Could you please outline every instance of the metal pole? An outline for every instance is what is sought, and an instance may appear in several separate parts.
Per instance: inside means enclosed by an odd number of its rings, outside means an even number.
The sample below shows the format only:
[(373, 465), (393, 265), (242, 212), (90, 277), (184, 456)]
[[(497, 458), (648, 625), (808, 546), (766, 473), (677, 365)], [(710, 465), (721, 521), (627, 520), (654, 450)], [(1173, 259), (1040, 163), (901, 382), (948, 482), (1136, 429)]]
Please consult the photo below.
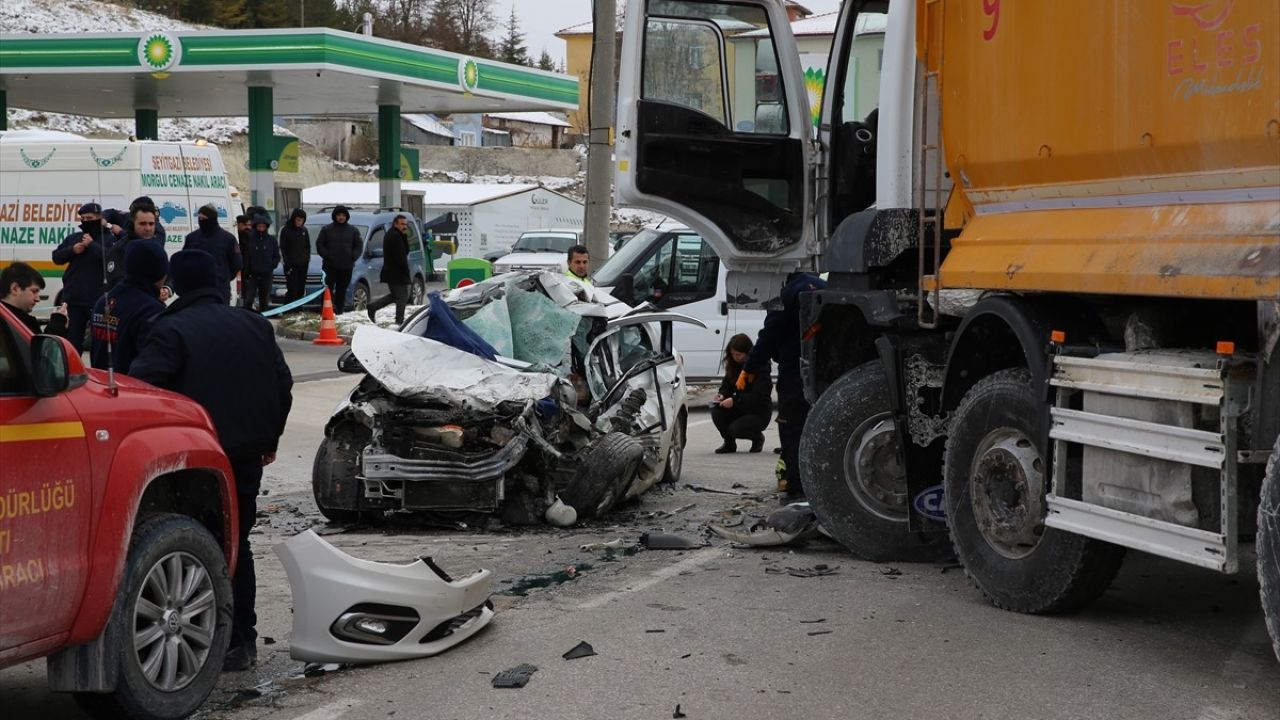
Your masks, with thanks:
[(588, 112), (589, 141), (584, 232), (593, 272), (608, 258), (608, 241), (613, 181), (613, 169), (611, 139), (616, 100), (614, 89), (616, 34), (616, 0), (594, 0), (593, 39), (590, 97)]
[(299, 0), (300, 16), (300, 28), (305, 27), (305, 0)]

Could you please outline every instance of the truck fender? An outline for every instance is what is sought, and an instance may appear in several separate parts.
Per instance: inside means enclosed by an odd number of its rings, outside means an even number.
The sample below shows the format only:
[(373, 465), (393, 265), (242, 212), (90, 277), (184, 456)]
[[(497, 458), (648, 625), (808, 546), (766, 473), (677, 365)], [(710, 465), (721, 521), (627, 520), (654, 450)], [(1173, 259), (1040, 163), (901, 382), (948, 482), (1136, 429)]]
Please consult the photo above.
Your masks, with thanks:
[(203, 470), (216, 474), (224, 509), (221, 535), (229, 570), (234, 568), (238, 549), (234, 475), (224, 452), (209, 432), (195, 427), (156, 427), (132, 433), (121, 441), (116, 449), (102, 492), (98, 495), (85, 596), (69, 639), (69, 644), (86, 643), (99, 635), (111, 613), (123, 572), (133, 528), (144, 492), (156, 479), (181, 470)]
[(1015, 296), (993, 295), (980, 300), (967, 314), (956, 331), (947, 355), (942, 404), (945, 411), (950, 412), (956, 408), (967, 391), (982, 378), (1000, 370), (1023, 366), (1031, 372), (1033, 387), (1042, 387), (1046, 378), (1050, 332), (1055, 328), (1048, 313), (1035, 304)]

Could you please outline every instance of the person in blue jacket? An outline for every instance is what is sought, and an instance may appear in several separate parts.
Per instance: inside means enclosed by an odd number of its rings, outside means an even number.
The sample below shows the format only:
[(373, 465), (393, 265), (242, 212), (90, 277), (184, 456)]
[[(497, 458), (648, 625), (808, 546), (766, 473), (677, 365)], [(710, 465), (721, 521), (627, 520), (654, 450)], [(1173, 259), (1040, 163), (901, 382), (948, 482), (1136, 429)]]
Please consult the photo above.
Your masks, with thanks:
[(212, 205), (205, 205), (199, 209), (197, 216), (198, 228), (185, 236), (184, 250), (197, 249), (206, 251), (214, 258), (217, 281), (217, 288), (227, 304), (231, 301), (230, 282), (242, 268), (242, 262), (240, 246), (237, 238), (219, 225), (217, 208)]
[(52, 253), (52, 260), (55, 264), (68, 266), (63, 273), (63, 286), (60, 300), (66, 305), (68, 319), (67, 338), (79, 353), (84, 351), (84, 339), (94, 305), (102, 296), (104, 291), (104, 252), (113, 238), (102, 222), (102, 207), (95, 203), (86, 203), (80, 207), (78, 212), (81, 223), (78, 230), (68, 235)]
[(163, 248), (155, 242), (132, 243), (125, 253), (125, 278), (103, 297), (99, 298), (93, 309), (91, 331), (90, 363), (93, 368), (107, 369), (109, 365), (122, 374), (129, 374), (132, 362), (146, 338), (152, 323), (166, 307), (160, 299), (160, 289), (168, 270), (168, 257)]
[(746, 388), (755, 375), (767, 372), (771, 361), (777, 362), (778, 370), (776, 387), (778, 400), (777, 420), (782, 451), (781, 466), (786, 498), (796, 499), (804, 496), (798, 461), (800, 440), (810, 407), (805, 397), (800, 370), (802, 331), (800, 324), (800, 294), (826, 288), (826, 282), (811, 272), (793, 272), (788, 276), (780, 294), (782, 308), (768, 311), (756, 343), (750, 352), (737, 384), (739, 390)]
[(251, 228), (247, 240), (247, 251), (243, 259), (243, 304), (245, 308), (253, 309), (255, 296), (258, 302), (258, 311), (263, 312), (269, 308), (269, 297), (274, 271), (281, 259), (279, 247), (276, 237), (268, 233), (270, 218), (264, 214), (258, 214), (251, 219)]

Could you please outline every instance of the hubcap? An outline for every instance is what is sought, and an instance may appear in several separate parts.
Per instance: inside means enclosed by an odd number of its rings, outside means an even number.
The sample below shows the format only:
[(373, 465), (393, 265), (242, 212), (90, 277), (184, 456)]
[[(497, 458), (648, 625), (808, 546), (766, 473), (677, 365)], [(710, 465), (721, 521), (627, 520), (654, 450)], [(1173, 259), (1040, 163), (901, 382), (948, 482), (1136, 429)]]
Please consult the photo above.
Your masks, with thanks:
[(683, 428), (678, 422), (673, 430), (671, 441), (672, 445), (669, 452), (668, 465), (672, 477), (678, 478), (682, 469), (683, 447)]
[(851, 434), (846, 444), (844, 455), (844, 469), (846, 483), (857, 501), (874, 514), (889, 521), (900, 522), (906, 520), (907, 498), (906, 473), (899, 460), (897, 439), (894, 422), (887, 412), (867, 419)]
[(425, 294), (425, 288), (422, 282), (415, 280), (411, 289), (411, 304), (417, 305), (422, 304)]
[(366, 309), (369, 301), (369, 294), (363, 285), (357, 287), (353, 293), (353, 305), (356, 310), (362, 311)]
[(1045, 513), (1043, 463), (1035, 446), (1022, 432), (1006, 427), (991, 433), (982, 441), (975, 456), (971, 478), (971, 505), (978, 528), (990, 546), (1000, 554), (1012, 559), (1023, 558), (1033, 552), (1044, 532), (1043, 520)]
[(173, 552), (160, 559), (148, 572), (134, 599), (134, 656), (144, 676), (153, 687), (166, 692), (179, 690), (191, 683), (208, 661), (216, 625), (215, 598), (212, 580), (202, 562), (186, 552)]

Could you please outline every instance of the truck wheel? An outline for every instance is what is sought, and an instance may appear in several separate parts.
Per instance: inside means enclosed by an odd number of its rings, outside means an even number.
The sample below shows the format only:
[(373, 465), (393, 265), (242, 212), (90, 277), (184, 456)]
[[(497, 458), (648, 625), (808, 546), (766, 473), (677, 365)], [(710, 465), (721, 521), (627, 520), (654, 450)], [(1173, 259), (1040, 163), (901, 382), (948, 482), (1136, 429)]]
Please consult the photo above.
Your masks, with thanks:
[(411, 305), (419, 305), (423, 304), (425, 297), (425, 282), (421, 276), (415, 276), (411, 285), (409, 303)]
[(600, 516), (608, 512), (625, 494), (638, 469), (643, 453), (643, 447), (633, 438), (622, 433), (613, 432), (604, 436), (585, 452), (568, 484), (559, 494), (562, 501), (575, 509), (580, 519)]
[(921, 533), (908, 531), (908, 506), (906, 474), (899, 461), (899, 446), (885, 388), (888, 381), (878, 360), (858, 366), (835, 381), (815, 403), (806, 422), (799, 453), (801, 474), (805, 491), (821, 525), (855, 556), (875, 562), (890, 561), (927, 562), (949, 557), (951, 550), (944, 533)]
[(996, 607), (1023, 613), (1051, 613), (1082, 608), (1103, 593), (1118, 572), (1125, 551), (1121, 547), (1044, 526), (1048, 478), (1038, 421), (1045, 409), (1031, 385), (1030, 372), (1020, 368), (1001, 371), (979, 381), (964, 397), (952, 418), (944, 462), (944, 485), (951, 540), (968, 576)]
[(1257, 569), (1262, 604), (1268, 630), (1272, 640), (1274, 654), (1280, 660), (1280, 439), (1278, 437), (1266, 467), (1258, 513), (1258, 525), (1256, 545)]
[(363, 312), (368, 306), (370, 302), (370, 291), (369, 287), (364, 281), (360, 281), (354, 286), (352, 297), (352, 305), (354, 310)]
[(664, 473), (660, 482), (674, 484), (678, 482), (682, 472), (683, 456), (687, 440), (686, 433), (687, 415), (685, 411), (681, 411), (672, 430), (671, 443), (664, 469)]
[(351, 423), (342, 423), (335, 427), (331, 434), (319, 444), (313, 463), (313, 496), (319, 512), (332, 523), (354, 523), (363, 519), (359, 508), (363, 489), (356, 477), (359, 472), (359, 450), (369, 440), (369, 431), (362, 426)]
[(134, 529), (123, 576), (106, 631), (118, 639), (118, 685), (112, 694), (78, 693), (75, 700), (95, 718), (127, 717), (148, 720), (167, 720), (187, 717), (207, 699), (218, 679), (230, 636), (232, 613), (231, 583), (222, 550), (209, 531), (189, 516), (164, 513), (145, 518)]

